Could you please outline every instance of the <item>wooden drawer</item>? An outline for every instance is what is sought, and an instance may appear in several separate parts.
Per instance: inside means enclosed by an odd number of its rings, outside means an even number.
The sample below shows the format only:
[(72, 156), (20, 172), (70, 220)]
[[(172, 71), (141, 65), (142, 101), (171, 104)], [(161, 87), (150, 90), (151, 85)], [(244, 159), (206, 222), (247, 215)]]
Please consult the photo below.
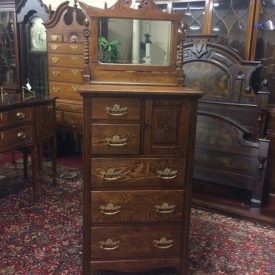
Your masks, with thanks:
[(181, 244), (181, 233), (182, 229), (180, 225), (166, 225), (168, 226), (159, 225), (157, 226), (125, 226), (115, 227), (117, 226), (109, 227), (92, 227), (91, 232), (91, 259), (131, 258), (132, 257), (146, 258), (151, 257), (156, 258), (165, 256), (168, 257), (180, 256)]
[(32, 109), (26, 108), (21, 108), (23, 109), (19, 109), (5, 112), (0, 112), (0, 123), (1, 127), (28, 121), (31, 121), (32, 119)]
[(113, 223), (146, 222), (179, 222), (182, 220), (183, 212), (183, 191), (179, 190), (146, 190), (148, 191), (141, 190), (135, 191), (93, 191), (91, 194), (92, 202), (91, 217), (92, 223)]
[(83, 128), (83, 115), (81, 114), (72, 113), (68, 112), (64, 112), (63, 115), (63, 122), (62, 120), (63, 126), (72, 128), (73, 129), (81, 131)]
[(55, 97), (68, 99), (73, 100), (77, 100), (82, 101), (82, 97), (81, 96), (78, 92), (80, 87), (81, 86), (77, 84), (73, 84), (58, 82), (49, 82), (49, 95)]
[(91, 141), (92, 145), (92, 153), (95, 154), (138, 154), (140, 149), (140, 125), (136, 124), (123, 124), (125, 125), (117, 124), (92, 124), (92, 137)]
[(1, 151), (9, 150), (11, 148), (15, 149), (15, 147), (19, 147), (27, 145), (32, 143), (33, 142), (33, 138), (32, 127), (29, 125), (25, 126), (18, 127), (4, 131), (0, 131), (0, 145)]
[(78, 113), (82, 114), (83, 112), (83, 106), (82, 102), (76, 101), (67, 100), (63, 99), (58, 99), (56, 102), (56, 108), (58, 111), (62, 111), (69, 112)]
[(134, 120), (140, 120), (141, 99), (129, 98), (93, 98), (92, 101), (91, 114), (92, 112), (92, 119), (113, 119)]
[(63, 43), (49, 42), (48, 45), (48, 52), (51, 53), (72, 54), (76, 54), (83, 55), (84, 51), (84, 44), (82, 43)]
[(92, 187), (114, 188), (115, 187), (143, 187), (148, 186), (181, 187), (185, 186), (185, 158), (174, 158), (168, 159), (162, 158), (158, 159), (152, 158), (143, 159), (133, 158), (126, 159), (124, 158), (120, 159), (116, 158), (94, 158), (91, 160), (92, 166), (92, 172), (91, 170), (92, 177), (91, 181)]
[(74, 68), (83, 68), (84, 66), (84, 61), (83, 54), (81, 55), (71, 55), (53, 54), (49, 54), (48, 57), (48, 64), (51, 66), (71, 67)]
[(51, 67), (49, 71), (49, 80), (52, 81), (63, 81), (73, 83), (82, 83), (83, 79), (82, 78), (82, 70), (80, 69), (70, 69), (58, 67)]

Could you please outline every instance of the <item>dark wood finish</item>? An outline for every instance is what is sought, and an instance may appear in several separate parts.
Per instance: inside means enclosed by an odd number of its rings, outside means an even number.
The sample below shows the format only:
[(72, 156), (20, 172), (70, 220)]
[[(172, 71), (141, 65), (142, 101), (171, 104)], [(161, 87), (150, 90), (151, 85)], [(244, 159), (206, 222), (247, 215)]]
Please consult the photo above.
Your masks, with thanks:
[(228, 48), (210, 42), (204, 37), (190, 37), (190, 42), (184, 45), (186, 85), (190, 87), (198, 87), (206, 93), (199, 102), (194, 176), (194, 180), (237, 187), (251, 191), (251, 206), (259, 207), (262, 202), (269, 144), (269, 140), (265, 139), (265, 126), (269, 93), (260, 84), (256, 82), (259, 63), (255, 62), (245, 62), (236, 54)]
[(26, 94), (9, 94), (2, 92), (0, 102), (0, 119), (1, 123), (0, 130), (0, 152), (12, 151), (21, 149), (24, 153), (24, 175), (27, 179), (27, 161), (26, 154), (29, 150), (31, 154), (32, 170), (32, 184), (35, 197), (38, 197), (40, 189), (38, 182), (38, 174), (40, 158), (39, 152), (43, 143), (48, 142), (49, 144), (49, 151), (52, 162), (52, 169), (53, 185), (56, 185), (56, 156), (55, 133), (55, 99), (40, 95)]

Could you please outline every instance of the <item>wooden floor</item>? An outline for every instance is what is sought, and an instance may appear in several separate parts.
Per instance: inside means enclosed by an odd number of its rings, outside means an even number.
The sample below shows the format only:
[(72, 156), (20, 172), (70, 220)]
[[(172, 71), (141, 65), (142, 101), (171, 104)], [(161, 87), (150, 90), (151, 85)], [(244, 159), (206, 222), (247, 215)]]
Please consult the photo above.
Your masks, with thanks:
[(215, 185), (206, 185), (198, 183), (193, 183), (193, 193), (192, 202), (193, 206), (204, 209), (213, 209), (225, 214), (235, 217), (249, 220), (273, 226), (275, 226), (275, 196), (269, 195), (265, 196), (263, 204), (261, 208), (249, 208), (249, 200), (250, 194), (246, 191), (241, 191), (236, 189)]

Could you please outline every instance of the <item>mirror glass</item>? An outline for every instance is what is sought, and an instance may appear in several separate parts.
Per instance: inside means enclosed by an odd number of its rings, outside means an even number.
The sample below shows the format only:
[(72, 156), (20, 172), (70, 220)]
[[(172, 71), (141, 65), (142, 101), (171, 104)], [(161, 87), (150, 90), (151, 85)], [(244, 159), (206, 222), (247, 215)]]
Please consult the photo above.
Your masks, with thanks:
[(98, 59), (100, 63), (134, 64), (151, 65), (159, 65), (168, 66), (170, 63), (171, 27), (172, 25), (170, 21), (148, 20), (108, 18), (100, 18), (99, 23), (99, 36), (98, 40), (99, 48), (99, 54)]

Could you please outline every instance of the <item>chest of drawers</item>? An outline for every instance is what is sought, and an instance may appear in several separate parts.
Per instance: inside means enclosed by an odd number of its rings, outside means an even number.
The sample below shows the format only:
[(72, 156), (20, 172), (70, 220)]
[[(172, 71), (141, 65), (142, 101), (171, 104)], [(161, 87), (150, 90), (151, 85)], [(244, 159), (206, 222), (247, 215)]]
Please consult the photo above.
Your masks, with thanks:
[(186, 274), (188, 243), (190, 206), (190, 187), (191, 183), (195, 134), (197, 100), (201, 93), (189, 90), (182, 87), (95, 85), (82, 85), (81, 94), (84, 99), (84, 252), (83, 256), (84, 274), (89, 274), (97, 270), (134, 271), (142, 271), (170, 267), (177, 269), (182, 274)]

